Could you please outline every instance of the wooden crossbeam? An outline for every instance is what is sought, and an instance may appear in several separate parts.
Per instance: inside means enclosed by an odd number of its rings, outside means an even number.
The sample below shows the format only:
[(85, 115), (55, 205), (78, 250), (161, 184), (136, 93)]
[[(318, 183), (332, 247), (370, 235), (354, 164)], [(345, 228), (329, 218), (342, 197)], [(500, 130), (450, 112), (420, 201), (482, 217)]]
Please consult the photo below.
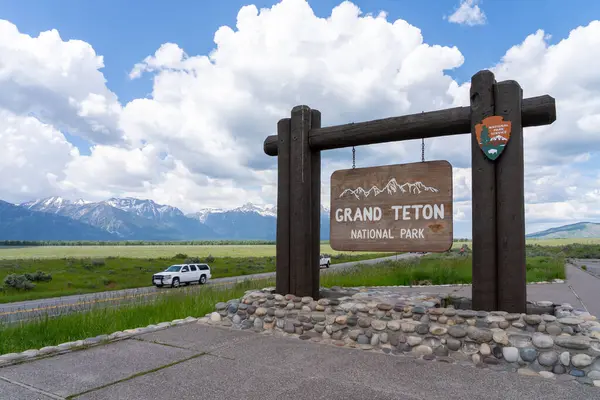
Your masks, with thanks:
[[(356, 123), (320, 128), (314, 128), (309, 131), (309, 144), (311, 150), (316, 151), (389, 142), (463, 134), (471, 132), (471, 112), (470, 107), (457, 107), (448, 109)], [(556, 119), (555, 99), (549, 95), (527, 98), (522, 101), (522, 119), (523, 127), (539, 126), (552, 124)], [(264, 151), (267, 155), (274, 156), (278, 155), (278, 135), (270, 135), (264, 142)]]

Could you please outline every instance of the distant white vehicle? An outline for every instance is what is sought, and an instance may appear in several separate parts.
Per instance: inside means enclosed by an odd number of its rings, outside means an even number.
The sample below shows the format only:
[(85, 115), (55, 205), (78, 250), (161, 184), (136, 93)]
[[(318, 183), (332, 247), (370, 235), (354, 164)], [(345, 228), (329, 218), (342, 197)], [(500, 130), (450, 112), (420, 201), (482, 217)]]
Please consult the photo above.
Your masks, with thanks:
[(325, 268), (329, 268), (331, 263), (331, 258), (328, 256), (322, 254), (321, 256), (320, 254), (320, 267), (325, 266)]
[(172, 265), (160, 273), (153, 275), (152, 280), (153, 285), (160, 287), (166, 286), (177, 287), (183, 284), (189, 285), (191, 283), (205, 284), (211, 277), (211, 268), (206, 264), (175, 264), (177, 265)]

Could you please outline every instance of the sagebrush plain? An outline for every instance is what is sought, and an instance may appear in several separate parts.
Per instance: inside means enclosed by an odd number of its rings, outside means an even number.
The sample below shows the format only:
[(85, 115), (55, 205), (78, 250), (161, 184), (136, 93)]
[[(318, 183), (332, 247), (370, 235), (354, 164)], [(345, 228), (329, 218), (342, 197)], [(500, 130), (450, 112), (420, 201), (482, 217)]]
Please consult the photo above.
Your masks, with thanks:
[[(126, 246), (121, 245), (115, 246), (106, 245), (98, 246), (32, 246), (28, 247), (22, 246), (0, 246), (0, 259), (8, 260), (23, 259), (49, 259), (72, 258), (98, 258), (115, 257), (148, 259), (153, 258), (171, 258), (178, 254), (185, 254), (196, 257), (266, 257), (275, 256), (277, 246), (260, 244), (258, 245), (148, 245)], [(333, 250), (328, 244), (321, 244), (321, 253), (334, 255), (348, 253)], [(368, 254), (365, 252), (354, 252), (351, 254)]]
[[(108, 244), (98, 245), (78, 245), (18, 246), (0, 246), (0, 260), (31, 259), (76, 258), (103, 258), (110, 257), (137, 258), (169, 258), (179, 254), (187, 254), (191, 256), (205, 257), (209, 256), (218, 257), (262, 257), (275, 256), (276, 250), (275, 244), (230, 244), (190, 245), (166, 244), (155, 245), (147, 243), (141, 245), (112, 245)], [(600, 238), (585, 238), (581, 239), (527, 239), (527, 245), (554, 246), (563, 246), (575, 244), (600, 245)], [(332, 250), (328, 241), (321, 241), (321, 253), (335, 255), (349, 252)], [(472, 248), (472, 242), (469, 240), (453, 242), (453, 248), (459, 248), (465, 244)], [(366, 254), (366, 252), (353, 252), (349, 254)], [(388, 253), (392, 255), (396, 253)]]

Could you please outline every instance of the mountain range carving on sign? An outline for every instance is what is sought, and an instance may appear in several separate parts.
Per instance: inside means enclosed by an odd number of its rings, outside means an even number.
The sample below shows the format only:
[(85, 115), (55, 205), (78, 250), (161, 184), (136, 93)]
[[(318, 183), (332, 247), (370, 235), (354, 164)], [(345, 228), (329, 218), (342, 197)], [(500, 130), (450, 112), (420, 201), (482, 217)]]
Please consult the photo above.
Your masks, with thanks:
[(358, 187), (354, 189), (346, 189), (340, 194), (340, 198), (344, 196), (351, 195), (359, 199), (362, 195), (365, 199), (371, 195), (376, 196), (382, 193), (386, 193), (390, 195), (399, 193), (402, 194), (406, 193), (413, 194), (419, 194), (423, 192), (438, 192), (439, 190), (433, 187), (427, 186), (421, 182), (413, 182), (415, 183), (407, 182), (399, 185), (395, 178), (391, 178), (387, 184), (381, 189), (376, 186), (374, 186), (367, 190), (361, 187)]

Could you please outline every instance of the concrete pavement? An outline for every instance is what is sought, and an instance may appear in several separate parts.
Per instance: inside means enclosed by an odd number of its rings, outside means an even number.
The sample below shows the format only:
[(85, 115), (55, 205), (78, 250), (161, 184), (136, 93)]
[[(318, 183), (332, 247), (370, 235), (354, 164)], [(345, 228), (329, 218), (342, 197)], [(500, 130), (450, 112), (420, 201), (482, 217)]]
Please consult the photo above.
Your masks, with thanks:
[[(204, 287), (224, 287), (231, 286), (240, 281), (274, 278), (275, 272), (212, 279), (205, 285), (194, 285), (177, 289), (165, 288), (160, 289), (152, 286), (130, 289), (66, 296), (18, 302), (0, 304), (0, 323), (10, 323), (47, 315), (52, 316), (87, 310), (91, 307), (113, 307), (134, 302), (150, 301), (158, 295), (176, 290), (200, 290)], [(329, 269), (321, 268), (321, 273), (325, 274), (333, 271), (337, 271), (353, 267), (359, 264), (372, 265), (390, 260), (397, 260), (421, 256), (421, 254), (413, 253), (406, 253), (382, 258), (361, 261), (332, 264)]]
[[(576, 309), (582, 310), (600, 318), (600, 278), (579, 269), (575, 265), (580, 265), (582, 261), (574, 261), (573, 264), (569, 263), (565, 264), (566, 280), (564, 283), (541, 284), (527, 284), (527, 299), (531, 301), (551, 301), (556, 304), (569, 303)], [(421, 288), (423, 292), (447, 293), (465, 297), (472, 298), (472, 285), (464, 286), (433, 286), (430, 288)], [(415, 288), (395, 288), (396, 291), (409, 293), (415, 291)], [(582, 262), (588, 266), (591, 260), (586, 260)], [(600, 265), (600, 260), (595, 261)]]
[(17, 365), (0, 368), (0, 398), (9, 400), (82, 399), (126, 399), (130, 400), (177, 399), (306, 399), (435, 400), (494, 399), (537, 400), (541, 396), (555, 399), (586, 400), (598, 397), (599, 389), (576, 383), (566, 383), (470, 366), (418, 360), (408, 357), (314, 343), (292, 338), (272, 336), (245, 331), (236, 331), (192, 323), (85, 350), (62, 354)]

